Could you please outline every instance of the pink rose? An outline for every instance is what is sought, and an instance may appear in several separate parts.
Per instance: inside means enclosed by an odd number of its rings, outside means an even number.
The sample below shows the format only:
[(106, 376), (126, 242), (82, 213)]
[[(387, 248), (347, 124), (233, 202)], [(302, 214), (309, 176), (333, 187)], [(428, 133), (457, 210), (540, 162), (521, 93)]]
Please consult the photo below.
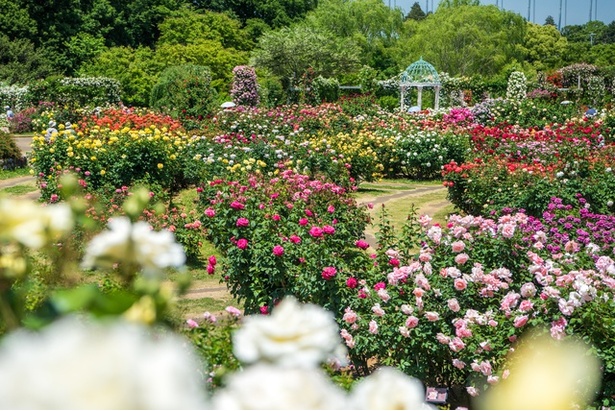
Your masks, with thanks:
[(462, 252), (465, 248), (465, 243), (462, 241), (456, 241), (451, 244), (452, 250), (454, 253), (458, 253)]
[(501, 233), (504, 238), (511, 238), (514, 236), (515, 230), (515, 225), (510, 223), (506, 223), (501, 226)]
[(419, 320), (417, 317), (413, 316), (409, 316), (407, 319), (405, 324), (407, 328), (411, 329), (416, 327), (418, 325), (419, 321)]
[(451, 338), (447, 336), (442, 333), (437, 333), (436, 337), (437, 341), (441, 344), (447, 345), (450, 343), (451, 339)]
[(279, 245), (275, 245), (273, 248), (272, 253), (273, 251), (274, 256), (279, 257), (283, 255), (284, 253), (284, 249), (283, 247)]
[(519, 310), (522, 312), (526, 312), (532, 310), (533, 308), (533, 303), (531, 300), (527, 300), (527, 299), (521, 302), (519, 306)]
[(425, 311), (425, 316), (429, 322), (434, 322), (439, 320), (439, 314), (435, 312), (431, 311), (427, 311), (426, 313)]
[(518, 316), (514, 319), (513, 324), (513, 325), (515, 328), (519, 328), (523, 326), (527, 323), (528, 319), (528, 316), (526, 315), (522, 315), (524, 316)]
[(378, 332), (378, 325), (375, 320), (371, 320), (369, 324), (369, 332), (372, 334), (377, 334)]
[(458, 291), (462, 291), (466, 289), (467, 287), (467, 283), (465, 279), (460, 278), (456, 278), (454, 281), (454, 288)]
[(334, 213), (335, 211), (335, 207), (333, 205), (329, 205), (327, 209), (328, 212), (330, 213)]
[(453, 359), (452, 364), (453, 362), (453, 366), (459, 369), (463, 369), (466, 365), (465, 362), (462, 361), (458, 359)]
[(272, 216), (272, 220), (275, 221), (280, 221), (281, 217), (279, 216), (281, 215), (275, 214)]
[(389, 261), (389, 264), (394, 267), (398, 267), (400, 265), (400, 261), (399, 260), (395, 258), (391, 258)]
[(470, 386), (471, 387), (466, 387), (466, 390), (470, 396), (475, 397), (479, 395), (479, 394), (478, 390), (474, 387)]
[(372, 311), (376, 316), (381, 317), (385, 315), (385, 311), (381, 308), (379, 304), (375, 304), (372, 308)]
[(233, 306), (227, 306), (225, 309), (225, 311), (229, 313), (231, 316), (236, 317), (240, 317), (242, 313), (241, 312), (239, 309)]
[(237, 246), (238, 248), (243, 250), (247, 248), (248, 244), (248, 240), (242, 238), (237, 241)]
[(292, 243), (297, 244), (301, 243), (301, 238), (294, 234), (290, 236), (289, 239)]
[(469, 257), (466, 253), (460, 253), (462, 254), (458, 254), (455, 258), (455, 263), (461, 265), (465, 264), (468, 261)]
[(188, 319), (186, 322), (188, 327), (191, 329), (197, 328), (198, 327), (198, 323), (192, 319)]
[(383, 282), (379, 282), (375, 284), (373, 288), (377, 291), (386, 288), (386, 284)]
[(459, 303), (457, 299), (453, 298), (448, 300), (447, 303), (449, 309), (454, 312), (458, 312), (460, 311), (460, 307)]
[(249, 226), (249, 221), (247, 218), (241, 217), (237, 219), (236, 224), (237, 227), (245, 227)]
[(357, 314), (349, 307), (347, 307), (343, 316), (343, 320), (347, 323), (352, 324), (356, 322), (358, 317), (357, 318)]
[(243, 210), (245, 207), (245, 205), (237, 201), (233, 201), (230, 205), (230, 207), (236, 210)]
[(323, 236), (323, 229), (319, 227), (315, 226), (314, 226), (309, 230), (309, 234), (313, 237), (318, 238)]
[(357, 279), (353, 277), (349, 277), (346, 282), (347, 287), (353, 289), (357, 287), (358, 283)]
[(328, 280), (329, 280), (333, 279), (336, 275), (337, 271), (335, 267), (329, 267), (331, 266), (323, 268), (322, 273), (321, 275), (323, 279)]
[(359, 240), (355, 242), (355, 244), (356, 246), (361, 249), (365, 249), (369, 248), (369, 244), (365, 241), (363, 240)]
[(308, 224), (308, 219), (306, 218), (300, 218), (299, 221), (299, 225), (304, 226)]
[(335, 233), (335, 228), (329, 225), (325, 225), (324, 227), (323, 225), (322, 231), (326, 234), (331, 235)]
[(215, 315), (214, 315), (209, 312), (205, 312), (203, 315), (204, 319), (209, 322), (214, 323), (218, 322), (217, 321), (217, 319)]
[(212, 264), (210, 265), (215, 266), (217, 264), (217, 260), (215, 256), (213, 255), (211, 255), (208, 259), (209, 264)]
[(215, 210), (211, 208), (207, 208), (204, 212), (205, 215), (210, 218), (215, 216)]
[(266, 305), (259, 307), (260, 314), (261, 313), (263, 315), (267, 315), (269, 312), (269, 307)]
[(213, 275), (215, 271), (215, 267), (213, 265), (209, 264), (207, 267), (207, 272), (209, 275)]

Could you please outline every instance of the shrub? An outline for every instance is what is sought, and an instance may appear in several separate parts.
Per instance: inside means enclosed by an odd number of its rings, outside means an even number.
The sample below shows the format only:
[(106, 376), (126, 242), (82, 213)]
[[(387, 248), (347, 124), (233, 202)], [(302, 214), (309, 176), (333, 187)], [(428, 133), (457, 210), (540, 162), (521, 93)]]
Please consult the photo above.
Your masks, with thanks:
[(117, 104), (120, 100), (121, 89), (120, 84), (117, 80), (105, 77), (85, 77), (81, 78), (59, 77), (52, 77), (34, 83), (29, 86), (26, 98), (31, 105), (37, 105), (42, 101), (55, 103), (61, 106), (77, 107), (94, 106), (105, 106), (111, 104)]
[(340, 92), (339, 86), (339, 82), (333, 78), (325, 78), (321, 76), (317, 76), (312, 83), (312, 86), (314, 89), (316, 101), (319, 103), (326, 102), (334, 102), (338, 100)]
[(506, 99), (520, 101), (526, 99), (527, 87), (527, 81), (524, 73), (516, 71), (511, 73), (508, 80), (508, 84), (506, 94)]
[(22, 158), (22, 154), (16, 143), (11, 135), (7, 133), (0, 131), (0, 159), (7, 160), (18, 160)]
[(384, 109), (388, 111), (392, 112), (398, 108), (399, 108), (400, 104), (400, 103), (398, 98), (393, 96), (383, 96), (378, 98), (378, 105)]
[(213, 112), (217, 93), (211, 86), (211, 73), (208, 67), (193, 65), (183, 65), (167, 68), (160, 76), (158, 83), (153, 87), (150, 100), (151, 107), (158, 109), (176, 118), (203, 118)]
[(260, 98), (259, 99), (257, 77), (254, 68), (249, 66), (238, 66), (233, 69), (233, 81), (231, 91), (231, 95), (236, 105), (243, 106), (252, 106), (250, 107), (258, 106)]

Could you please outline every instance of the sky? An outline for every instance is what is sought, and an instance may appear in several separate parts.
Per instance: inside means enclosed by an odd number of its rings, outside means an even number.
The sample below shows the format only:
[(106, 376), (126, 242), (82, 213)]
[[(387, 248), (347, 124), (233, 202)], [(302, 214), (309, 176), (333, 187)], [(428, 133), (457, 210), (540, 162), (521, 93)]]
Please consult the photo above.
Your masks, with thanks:
[[(562, 27), (566, 25), (581, 25), (589, 22), (590, 3), (592, 3), (592, 20), (599, 20), (607, 24), (615, 20), (615, 0), (562, 0), (562, 6), (561, 23)], [(558, 25), (559, 19), (560, 0), (481, 0), (481, 4), (485, 5), (489, 4), (498, 5), (504, 9), (518, 13), (522, 16), (527, 19), (528, 15), (528, 3), (531, 2), (530, 13), (530, 21), (540, 24), (544, 24), (546, 18), (550, 15), (554, 18), (556, 25)], [(429, 11), (437, 9), (440, 0), (382, 0), (387, 4), (395, 5), (402, 8), (407, 13), (414, 2), (418, 1), (423, 11), (427, 11), (427, 4), (429, 4)], [(567, 14), (564, 6), (567, 2)]]

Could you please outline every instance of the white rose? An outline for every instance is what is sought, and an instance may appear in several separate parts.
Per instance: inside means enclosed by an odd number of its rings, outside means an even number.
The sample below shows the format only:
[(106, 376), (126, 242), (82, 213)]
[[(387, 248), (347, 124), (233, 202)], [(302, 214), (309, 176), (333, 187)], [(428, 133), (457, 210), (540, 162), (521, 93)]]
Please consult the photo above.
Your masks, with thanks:
[(63, 236), (69, 233), (73, 226), (72, 212), (69, 206), (65, 204), (58, 204), (42, 206), (30, 201), (24, 201), (12, 199), (1, 199), (0, 204), (0, 237), (12, 241), (16, 241), (31, 249), (38, 249), (52, 241), (56, 241)]
[(340, 342), (338, 332), (338, 328), (332, 314), (319, 306), (311, 304), (301, 304), (291, 297), (286, 297), (273, 311), (271, 316), (254, 315), (246, 317), (243, 326), (233, 334), (234, 353), (239, 360), (246, 363), (253, 363), (259, 361), (269, 362), (285, 366), (310, 368), (317, 365), (328, 358), (336, 349)]
[(382, 367), (375, 372), (358, 383), (353, 389), (351, 393), (350, 404), (351, 409), (361, 409), (365, 410), (369, 409), (390, 410), (403, 409), (407, 410), (416, 409), (434, 409), (436, 408), (424, 402), (425, 392), (422, 383), (418, 380), (403, 373), (395, 368), (389, 367)]
[(145, 274), (150, 275), (159, 273), (161, 268), (182, 266), (185, 262), (185, 255), (182, 247), (176, 243), (172, 233), (168, 231), (154, 232), (150, 225), (144, 222), (131, 223), (127, 217), (116, 217), (109, 221), (108, 226), (110, 230), (104, 231), (92, 239), (88, 245), (82, 264), (83, 268), (90, 268), (97, 267), (108, 268), (116, 263), (135, 264), (144, 270)]
[(72, 318), (66, 318), (36, 333), (21, 330), (7, 336), (0, 346), (0, 409), (193, 409), (206, 407), (207, 403), (202, 389), (204, 382), (199, 373), (199, 361), (187, 342), (175, 335), (166, 333), (153, 333), (149, 328), (123, 322), (107, 323), (88, 323)]
[(346, 397), (342, 390), (336, 387), (323, 372), (317, 369), (291, 368), (285, 368), (262, 364), (247, 367), (244, 371), (231, 375), (225, 388), (216, 392), (212, 400), (214, 409), (266, 409), (275, 410), (298, 409), (341, 409), (345, 408)]

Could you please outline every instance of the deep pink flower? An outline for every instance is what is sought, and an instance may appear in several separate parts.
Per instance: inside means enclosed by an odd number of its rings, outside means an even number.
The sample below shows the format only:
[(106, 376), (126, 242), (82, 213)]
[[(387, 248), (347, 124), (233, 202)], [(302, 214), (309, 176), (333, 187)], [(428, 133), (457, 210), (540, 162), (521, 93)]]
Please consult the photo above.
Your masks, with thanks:
[(205, 215), (210, 218), (215, 216), (215, 210), (211, 208), (207, 208), (204, 212)]
[(383, 282), (379, 282), (375, 284), (373, 288), (377, 291), (386, 288), (386, 284)]
[(400, 265), (400, 261), (399, 260), (395, 258), (391, 258), (389, 261), (389, 264), (394, 267), (398, 267)]
[(314, 215), (312, 211), (308, 209), (307, 210), (306, 208), (305, 213), (308, 217), (313, 217), (313, 215)]
[(336, 276), (337, 272), (336, 268), (334, 267), (329, 266), (324, 268), (323, 267), (322, 273), (321, 275), (323, 279), (327, 280), (331, 280), (332, 279)]
[(210, 265), (215, 266), (217, 264), (217, 260), (215, 256), (213, 255), (211, 255), (208, 259), (209, 264), (212, 264)]
[(209, 275), (213, 275), (215, 271), (215, 267), (213, 265), (209, 264), (207, 267), (207, 272)]
[(237, 247), (242, 250), (247, 248), (248, 244), (248, 240), (242, 238), (237, 241)]
[(290, 236), (289, 239), (292, 243), (297, 244), (301, 243), (301, 241), (302, 241), (300, 237), (294, 234)]
[(327, 209), (328, 212), (330, 213), (334, 213), (335, 211), (335, 207), (331, 205), (329, 205)]
[(353, 289), (357, 287), (358, 283), (357, 279), (353, 277), (349, 277), (346, 282), (347, 287)]
[(361, 299), (366, 299), (368, 295), (366, 291), (364, 289), (360, 289), (358, 292), (358, 298)]
[(237, 227), (245, 227), (249, 226), (249, 222), (250, 223), (248, 219), (243, 217), (241, 217), (237, 219), (236, 224)]
[(303, 217), (299, 219), (299, 225), (304, 226), (306, 226), (308, 223), (308, 219)]
[(186, 322), (188, 327), (191, 329), (197, 328), (198, 327), (198, 323), (192, 319), (188, 319)]
[(515, 318), (513, 322), (513, 326), (516, 328), (519, 328), (523, 326), (527, 323), (528, 319), (528, 316), (526, 315), (522, 315), (524, 316), (519, 316)]
[(355, 244), (356, 246), (361, 249), (365, 249), (369, 248), (369, 244), (364, 240), (359, 240), (355, 242)]
[(277, 257), (279, 257), (283, 255), (284, 253), (284, 249), (283, 247), (279, 245), (275, 245), (272, 250), (274, 255)]
[(236, 210), (243, 210), (245, 207), (246, 206), (242, 203), (237, 201), (233, 201), (230, 205), (230, 207)]
[(331, 235), (335, 233), (335, 228), (331, 226), (327, 225), (326, 225), (321, 229), (323, 230), (325, 234)]
[(318, 238), (323, 236), (323, 229), (317, 226), (313, 226), (309, 231), (309, 234), (313, 237)]
[(269, 307), (266, 305), (259, 307), (259, 309), (260, 313), (264, 315), (268, 314), (269, 312)]
[(280, 221), (281, 218), (279, 214), (275, 214), (272, 216), (272, 220), (276, 221)]

